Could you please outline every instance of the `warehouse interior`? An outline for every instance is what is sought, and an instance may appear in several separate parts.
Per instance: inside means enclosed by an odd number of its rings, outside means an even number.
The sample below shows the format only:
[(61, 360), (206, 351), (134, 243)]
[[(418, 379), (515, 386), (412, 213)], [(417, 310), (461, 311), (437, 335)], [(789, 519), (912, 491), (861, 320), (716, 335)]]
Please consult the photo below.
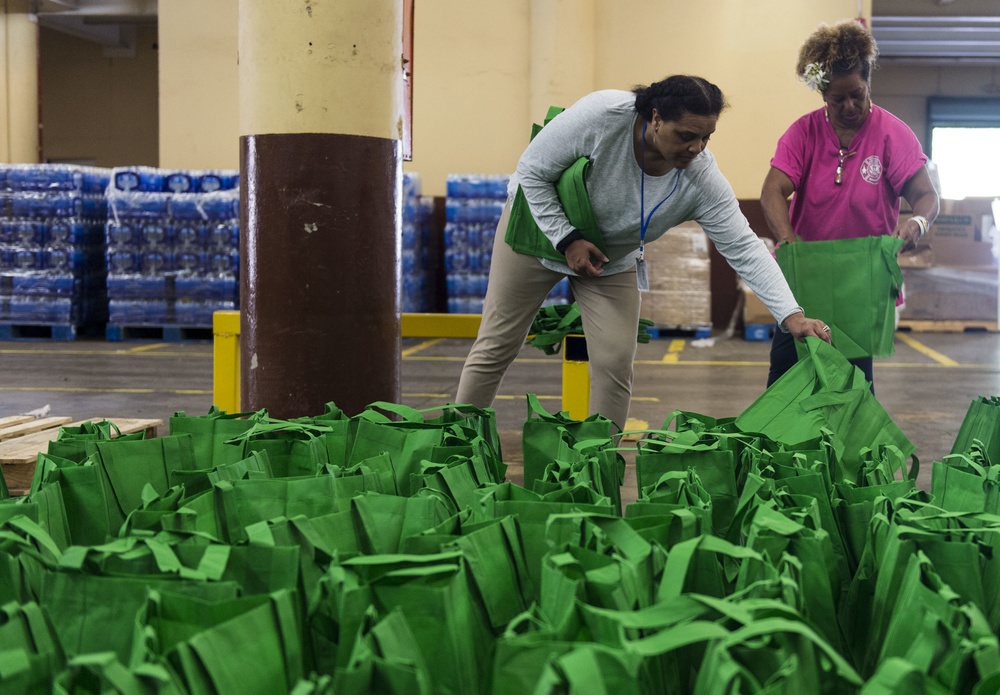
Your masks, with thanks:
[[(642, 0), (513, 0), (483, 5), (455, 0), (349, 0), (335, 38), (303, 33), (301, 54), (267, 67), (268, 22), (289, 16), (290, 34), (333, 11), (319, 0), (79, 0), (0, 0), (0, 168), (4, 175), (0, 260), (0, 464), (9, 496), (1, 493), (0, 602), (8, 623), (42, 604), (57, 648), (50, 654), (0, 630), (0, 648), (31, 655), (0, 674), (0, 683), (59, 684), (71, 693), (114, 680), (119, 692), (182, 692), (203, 678), (210, 692), (590, 692), (596, 679), (623, 692), (707, 692), (725, 679), (736, 692), (954, 692), (1000, 692), (998, 462), (987, 457), (1000, 446), (1000, 9), (997, 0), (836, 0), (688, 3)], [(463, 539), (496, 524), (480, 514), (524, 501), (508, 488), (481, 497), (441, 473), (445, 459), (419, 462), (423, 501), (449, 499), (439, 510), (365, 507), (343, 491), (356, 484), (374, 500), (378, 462), (349, 454), (334, 467), (333, 435), (314, 479), (358, 476), (320, 500), (327, 488), (227, 493), (279, 475), (259, 468), (259, 450), (333, 429), (350, 438), (366, 425), (448, 412), (482, 310), (493, 234), (527, 136), (552, 104), (566, 106), (597, 89), (628, 89), (673, 74), (700, 74), (719, 85), (728, 103), (709, 145), (755, 234), (772, 243), (759, 194), (776, 142), (791, 122), (822, 104), (793, 71), (799, 44), (817, 25), (861, 17), (880, 45), (871, 98), (913, 129), (942, 199), (939, 217), (915, 250), (898, 256), (906, 299), (897, 309), (893, 355), (875, 359), (873, 393), (851, 417), (878, 419), (913, 450), (864, 449), (864, 472), (809, 501), (810, 484), (773, 481), (837, 469), (827, 461), (794, 472), (744, 443), (722, 424), (765, 403), (773, 318), (694, 222), (677, 227), (647, 249), (657, 276), (641, 302), (650, 337), (638, 345), (627, 432), (602, 444), (622, 475), (613, 494), (572, 488), (582, 471), (546, 479), (556, 520), (525, 512), (481, 553), (516, 557), (517, 572), (480, 561)], [(388, 326), (414, 315), (390, 344), (364, 351), (365, 311), (326, 312), (269, 346), (248, 301), (247, 278), (268, 277), (268, 266), (247, 268), (246, 235), (264, 239), (246, 183), (267, 180), (247, 154), (273, 136), (345, 134), (392, 142), (395, 183), (388, 193), (395, 275), (359, 276), (340, 258), (318, 295), (340, 295), (346, 284), (386, 288), (399, 302)], [(293, 396), (271, 408), (285, 428), (261, 426), (254, 461), (222, 472), (219, 456), (236, 456), (215, 432), (212, 464), (129, 481), (116, 488), (106, 442), (87, 444), (85, 464), (47, 457), (71, 428), (106, 419), (123, 425), (98, 437), (168, 440), (217, 407), (252, 422), (269, 408), (249, 367), (248, 342), (287, 351), (287, 374), (354, 372), (352, 386), (373, 368), (395, 373), (396, 398), (379, 383), (361, 391), (371, 410), (337, 416), (346, 394), (329, 393), (330, 411), (294, 412)], [(586, 419), (587, 354), (548, 353), (528, 343), (519, 352), (493, 405), (497, 456), (515, 487), (539, 481), (524, 440), (534, 416), (529, 393), (552, 416)], [(734, 448), (738, 488), (725, 500), (690, 477), (642, 478), (641, 448), (683, 427), (703, 435), (691, 451)], [(218, 591), (181, 600), (175, 583), (118, 588), (150, 636), (141, 649), (105, 611), (79, 609), (71, 592), (99, 604), (115, 591), (47, 576), (134, 577), (153, 567), (172, 581), (216, 581)], [(382, 78), (371, 62), (351, 60), (387, 27), (403, 30), (401, 71), (384, 78), (399, 94), (360, 89), (337, 70)], [(264, 595), (277, 618), (256, 618), (286, 653), (265, 638), (230, 663), (257, 675), (256, 687), (208, 654), (226, 624), (242, 645)], [(60, 274), (46, 267), (66, 199), (82, 222), (67, 282), (36, 293)], [(109, 519), (96, 527), (71, 518), (88, 499), (71, 482), (85, 468), (103, 469)], [(234, 551), (223, 581), (211, 558), (176, 547), (202, 543), (228, 548), (267, 546), (258, 565)], [(332, 182), (357, 179), (334, 157), (301, 166), (310, 175), (330, 164)], [(288, 544), (303, 554), (301, 576), (280, 568)], [(469, 431), (453, 424), (433, 452), (441, 454)], [(52, 541), (12, 521), (18, 504)], [(549, 297), (557, 307), (573, 300), (564, 282)], [(993, 439), (959, 450), (975, 427)], [(690, 567), (670, 563), (671, 550), (684, 544)], [(838, 449), (826, 429), (811, 449)], [(716, 526), (722, 505), (733, 507), (725, 532)], [(450, 632), (431, 648), (426, 638), (445, 623)], [(651, 501), (669, 487), (673, 509)], [(337, 525), (352, 515), (358, 541)], [(395, 534), (395, 544), (376, 539), (379, 525)], [(281, 623), (283, 611), (296, 611), (297, 628)], [(232, 601), (213, 613), (200, 601)], [(295, 74), (314, 65), (313, 84)], [(473, 514), (455, 500), (477, 500)]]

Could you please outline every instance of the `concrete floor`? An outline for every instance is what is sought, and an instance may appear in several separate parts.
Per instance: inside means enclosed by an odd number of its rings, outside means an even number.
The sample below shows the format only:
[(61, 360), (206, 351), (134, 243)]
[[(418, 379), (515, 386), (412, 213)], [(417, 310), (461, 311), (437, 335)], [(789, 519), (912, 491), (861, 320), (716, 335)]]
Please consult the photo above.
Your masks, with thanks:
[[(64, 415), (77, 419), (92, 417), (135, 417), (163, 419), (159, 434), (168, 434), (167, 421), (176, 410), (203, 415), (212, 404), (212, 345), (207, 342), (175, 342), (79, 340), (72, 342), (30, 341), (0, 341), (0, 416), (17, 414), (50, 405), (52, 415)], [(916, 446), (921, 465), (920, 486), (929, 487), (930, 463), (948, 453), (970, 402), (979, 395), (1000, 395), (1000, 334), (985, 332), (947, 333), (898, 332), (895, 356), (875, 361), (877, 399)], [(766, 378), (769, 343), (729, 339), (701, 348), (689, 338), (662, 338), (639, 346), (631, 418), (659, 428), (674, 409), (692, 411), (718, 417), (737, 415), (761, 394)], [(520, 430), (526, 415), (525, 392), (536, 392), (550, 412), (561, 409), (562, 357), (545, 355), (534, 347), (525, 347), (508, 373), (495, 406), (511, 480), (519, 480)], [(416, 407), (437, 406), (452, 399), (470, 340), (404, 340), (401, 402)], [(634, 499), (634, 476), (628, 475), (622, 498)]]

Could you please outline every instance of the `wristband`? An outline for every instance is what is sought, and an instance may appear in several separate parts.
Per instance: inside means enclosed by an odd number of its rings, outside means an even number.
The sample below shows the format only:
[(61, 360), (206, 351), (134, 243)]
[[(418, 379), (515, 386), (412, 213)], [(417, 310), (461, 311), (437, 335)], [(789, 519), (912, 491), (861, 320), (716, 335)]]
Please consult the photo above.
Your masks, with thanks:
[(573, 230), (557, 243), (556, 250), (564, 255), (568, 246), (578, 240), (584, 239), (583, 233), (578, 230)]
[(912, 217), (911, 216), (911, 220), (916, 222), (920, 230), (919, 238), (921, 238), (928, 232), (929, 224), (925, 216), (916, 215)]

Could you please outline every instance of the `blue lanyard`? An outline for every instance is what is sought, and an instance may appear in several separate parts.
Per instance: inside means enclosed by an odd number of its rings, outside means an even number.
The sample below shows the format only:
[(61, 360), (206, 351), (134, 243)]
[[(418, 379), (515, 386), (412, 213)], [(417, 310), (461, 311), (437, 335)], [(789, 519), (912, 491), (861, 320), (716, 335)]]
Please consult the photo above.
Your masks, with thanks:
[(643, 137), (642, 154), (641, 187), (640, 208), (640, 260), (644, 255), (644, 241), (649, 224), (657, 209), (671, 197), (678, 187), (680, 177), (682, 170), (678, 169), (675, 178), (674, 184), (671, 190), (664, 199), (659, 202), (651, 211), (648, 217), (645, 214), (644, 204), (645, 160), (644, 156), (645, 146), (645, 135), (647, 124), (644, 120), (642, 132)]

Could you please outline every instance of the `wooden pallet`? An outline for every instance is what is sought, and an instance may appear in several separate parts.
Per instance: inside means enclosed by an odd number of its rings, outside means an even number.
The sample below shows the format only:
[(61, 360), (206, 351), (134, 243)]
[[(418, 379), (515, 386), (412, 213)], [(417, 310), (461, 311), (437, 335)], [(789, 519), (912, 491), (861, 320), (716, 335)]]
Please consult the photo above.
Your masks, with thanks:
[(158, 427), (164, 423), (161, 419), (118, 418), (91, 418), (87, 420), (72, 421), (71, 417), (49, 417), (36, 419), (30, 416), (11, 416), (0, 418), (0, 468), (12, 496), (25, 495), (30, 487), (38, 454), (46, 452), (49, 442), (56, 439), (62, 426), (75, 427), (89, 421), (111, 420), (123, 434), (144, 431), (147, 438), (156, 436)]
[(916, 332), (960, 332), (975, 331), (998, 332), (998, 321), (944, 320), (919, 320), (901, 319), (898, 324), (899, 330), (910, 330)]

